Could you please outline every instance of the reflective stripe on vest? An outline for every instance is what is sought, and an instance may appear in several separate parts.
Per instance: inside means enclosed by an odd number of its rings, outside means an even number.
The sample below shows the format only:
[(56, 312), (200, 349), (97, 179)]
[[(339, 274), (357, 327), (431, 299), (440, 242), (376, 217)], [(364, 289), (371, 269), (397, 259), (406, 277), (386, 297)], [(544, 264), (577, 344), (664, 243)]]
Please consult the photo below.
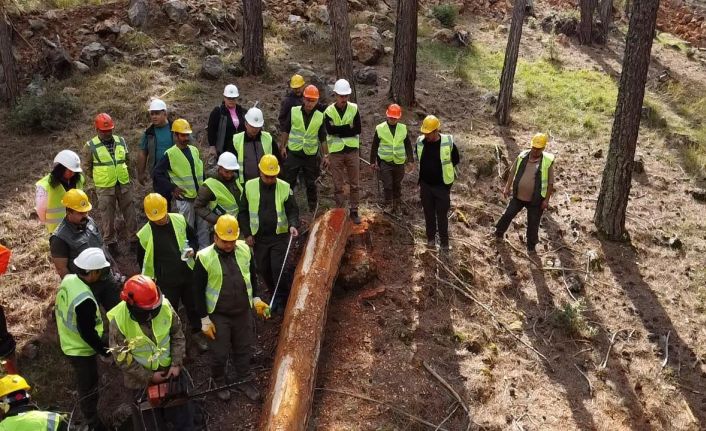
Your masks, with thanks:
[[(47, 205), (45, 219), (45, 228), (49, 234), (53, 233), (65, 217), (65, 208), (61, 201), (66, 191), (61, 183), (59, 183), (53, 187), (51, 185), (51, 174), (49, 174), (39, 180), (35, 185), (44, 189), (47, 194)], [(75, 174), (80, 176), (75, 188), (82, 190), (85, 182), (84, 176), (80, 173)]]
[[(453, 147), (453, 136), (446, 134), (440, 134), (441, 138), (440, 147), (440, 161), (442, 168), (443, 181), (446, 185), (450, 185), (453, 183), (455, 176), (451, 155)], [(419, 160), (421, 161), (424, 145), (424, 135), (420, 135), (417, 140), (417, 152)]]
[(97, 353), (92, 347), (85, 342), (78, 331), (76, 313), (76, 307), (86, 300), (90, 300), (95, 304), (96, 312), (96, 322), (95, 329), (100, 337), (103, 333), (103, 323), (99, 308), (94, 296), (88, 285), (83, 282), (76, 274), (69, 274), (64, 277), (61, 283), (55, 302), (55, 312), (61, 348), (64, 353), (69, 356), (90, 356)]
[[(204, 185), (208, 187), (214, 195), (216, 199), (209, 203), (209, 207), (212, 211), (219, 205), (225, 213), (237, 217), (238, 213), (238, 204), (236, 198), (222, 182), (215, 178), (209, 178), (204, 181)], [(236, 186), (240, 189), (242, 194), (242, 186), (236, 181)]]
[(171, 356), (170, 333), (172, 322), (172, 307), (167, 298), (163, 296), (161, 310), (150, 323), (156, 342), (143, 333), (139, 323), (131, 318), (126, 302), (122, 301), (107, 313), (108, 319), (116, 325), (119, 331), (125, 338), (128, 344), (133, 346), (128, 352), (133, 356), (134, 360), (145, 368), (153, 371), (170, 366), (172, 361)]
[(307, 155), (315, 155), (318, 151), (318, 133), (323, 124), (324, 114), (316, 109), (313, 113), (309, 125), (305, 128), (302, 106), (296, 106), (291, 109), (291, 128), (288, 137), (288, 148), (294, 151), (303, 151)]
[[(356, 103), (347, 102), (347, 107), (342, 118), (340, 116), (334, 104), (329, 105), (325, 110), (325, 114), (331, 118), (334, 126), (339, 126), (348, 125), (352, 126), (358, 110)], [(357, 136), (343, 138), (329, 134), (327, 136), (327, 141), (329, 153), (334, 153), (343, 150), (345, 146), (355, 148), (359, 148), (360, 143), (358, 134)]]
[[(259, 215), (260, 193), (260, 178), (255, 178), (248, 181), (245, 186), (245, 193), (247, 198), (251, 232), (253, 236), (259, 231)], [(286, 233), (289, 229), (289, 225), (286, 213), (284, 207), (284, 202), (290, 197), (290, 185), (283, 180), (277, 179), (275, 190), (275, 207), (277, 215), (277, 221), (276, 234)]]
[(123, 138), (116, 135), (112, 135), (114, 142), (114, 158), (97, 135), (85, 144), (91, 149), (93, 161), (93, 179), (96, 187), (107, 188), (115, 186), (118, 181), (121, 185), (129, 183), (129, 173), (126, 159), (128, 151)]
[(184, 196), (189, 199), (194, 199), (197, 195), (197, 188), (201, 186), (203, 182), (203, 162), (201, 161), (198, 149), (191, 145), (187, 145), (190, 151), (193, 159), (197, 184), (194, 183), (194, 179), (192, 173), (191, 165), (186, 157), (181, 150), (176, 145), (172, 145), (165, 153), (169, 159), (170, 167), (169, 176), (172, 183), (185, 191)]
[[(154, 261), (154, 244), (151, 225), (149, 221), (136, 234), (144, 251), (144, 256), (142, 268), (142, 274), (155, 278)], [(183, 215), (175, 213), (169, 213), (168, 215), (177, 240), (179, 250), (184, 250), (187, 240), (186, 229), (187, 224)], [(187, 262), (188, 266), (193, 269), (194, 265), (194, 261), (191, 257)]]
[[(245, 183), (244, 175), (245, 167), (244, 161), (245, 153), (244, 148), (245, 136), (245, 132), (241, 132), (233, 135), (233, 143), (234, 147), (240, 167), (239, 176), (239, 181), (241, 185)], [(272, 137), (270, 133), (262, 130), (260, 140), (263, 150), (263, 154), (272, 154)], [(258, 159), (256, 163), (260, 163)]]
[(384, 122), (376, 126), (377, 137), (378, 135), (380, 142), (378, 149), (378, 157), (383, 161), (400, 165), (405, 163), (406, 159), (406, 153), (404, 145), (404, 142), (407, 135), (407, 129), (406, 125), (399, 123), (396, 126), (394, 137), (392, 134), (389, 126), (387, 122)]
[[(211, 245), (199, 251), (196, 257), (201, 263), (208, 275), (205, 295), (207, 309), (207, 313), (210, 314), (214, 311), (219, 297), (223, 282), (223, 271), (219, 260), (219, 256), (214, 244)], [(250, 270), (251, 252), (246, 242), (238, 239), (236, 243), (234, 257), (246, 285), (246, 289), (251, 309), (253, 304), (253, 295)]]
[[(541, 181), (540, 194), (542, 198), (546, 197), (548, 189), (549, 174), (549, 170), (555, 158), (554, 154), (543, 152), (542, 155), (542, 159), (540, 169), (541, 176), (540, 174)], [(525, 150), (519, 154), (516, 162), (515, 177), (519, 170), (520, 164), (524, 158), (529, 157), (530, 150)]]
[(61, 422), (65, 420), (62, 415), (52, 412), (32, 410), (20, 413), (6, 418), (0, 422), (0, 431), (57, 431)]

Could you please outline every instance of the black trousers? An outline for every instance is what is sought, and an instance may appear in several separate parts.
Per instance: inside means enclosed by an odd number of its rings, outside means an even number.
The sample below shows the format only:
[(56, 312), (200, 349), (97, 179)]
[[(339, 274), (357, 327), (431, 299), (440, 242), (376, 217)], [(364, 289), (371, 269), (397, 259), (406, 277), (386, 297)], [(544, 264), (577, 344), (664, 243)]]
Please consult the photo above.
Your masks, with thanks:
[(539, 234), (538, 234), (541, 217), (543, 213), (540, 204), (534, 205), (530, 202), (521, 201), (513, 197), (510, 201), (504, 213), (498, 221), (496, 225), (496, 235), (501, 236), (506, 232), (511, 222), (514, 218), (523, 208), (527, 208), (527, 221), (526, 240), (528, 249), (533, 249), (539, 241)]
[(380, 161), (379, 166), (380, 167), (379, 171), (380, 179), (383, 184), (385, 202), (390, 203), (394, 200), (399, 201), (401, 198), (401, 183), (405, 174), (405, 164), (400, 165), (383, 161)]
[(12, 354), (15, 352), (16, 343), (13, 337), (7, 330), (6, 319), (4, 314), (4, 310), (2, 306), (0, 306), (0, 358), (3, 358)]
[[(281, 270), (284, 263), (285, 256), (289, 240), (289, 234), (278, 234), (274, 235), (259, 235), (255, 237), (254, 252), (255, 263), (258, 273), (262, 278), (266, 285), (273, 293)], [(291, 281), (289, 275), (283, 272), (273, 305), (274, 310), (286, 304), (289, 293)]]
[(312, 210), (316, 207), (317, 199), (317, 189), (316, 180), (320, 174), (319, 159), (317, 155), (307, 156), (301, 156), (289, 152), (283, 164), (281, 178), (290, 184), (293, 190), (297, 184), (299, 173), (303, 172), (307, 198), (310, 210)]
[(220, 384), (224, 383), (226, 363), (229, 357), (238, 378), (248, 377), (250, 373), (250, 363), (256, 338), (252, 310), (248, 308), (239, 313), (233, 315), (211, 314), (210, 317), (216, 328), (215, 340), (210, 341), (212, 377)]
[(67, 356), (72, 367), (79, 398), (79, 406), (81, 411), (89, 426), (93, 430), (106, 430), (101, 421), (98, 415), (98, 402), (99, 396), (98, 389), (99, 379), (97, 361), (97, 355), (90, 356)]
[(177, 283), (160, 283), (159, 286), (163, 294), (169, 301), (175, 310), (179, 310), (180, 304), (183, 304), (186, 311), (186, 315), (192, 332), (201, 332), (200, 316), (196, 309), (196, 300), (191, 277), (188, 277)]
[(428, 242), (435, 241), (438, 230), (440, 244), (446, 247), (449, 243), (448, 222), (448, 212), (450, 208), (450, 186), (442, 185), (429, 185), (420, 180), (420, 198), (423, 209), (425, 220), (426, 234)]

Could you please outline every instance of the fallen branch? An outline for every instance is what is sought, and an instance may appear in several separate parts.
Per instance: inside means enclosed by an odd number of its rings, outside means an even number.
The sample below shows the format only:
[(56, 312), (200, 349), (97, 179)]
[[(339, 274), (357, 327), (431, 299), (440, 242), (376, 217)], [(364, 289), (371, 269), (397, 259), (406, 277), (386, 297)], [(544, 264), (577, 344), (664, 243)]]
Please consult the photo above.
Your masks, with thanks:
[(550, 271), (571, 271), (583, 273), (588, 273), (585, 270), (576, 268), (560, 267), (542, 267), (543, 270)]
[(621, 329), (617, 331), (612, 335), (610, 342), (606, 355), (603, 361), (599, 366), (598, 368), (599, 370), (604, 369), (606, 368), (608, 359), (613, 345), (614, 345), (616, 337), (619, 333), (623, 331), (627, 331), (627, 329)]
[(668, 362), (669, 356), (669, 340), (671, 332), (669, 330), (666, 336), (665, 347), (665, 357), (661, 365), (661, 368), (664, 368)]
[(470, 411), (468, 407), (457, 392), (453, 388), (450, 384), (446, 381), (434, 370), (425, 362), (423, 362), (424, 368), (433, 376), (450, 392), (467, 414), (470, 423), (474, 423)]
[(340, 390), (321, 387), (317, 387), (315, 390), (335, 393), (361, 399), (380, 405), (387, 407), (396, 412), (410, 419), (439, 431), (450, 431), (448, 430), (409, 413), (384, 401), (380, 401), (364, 395)]
[(593, 388), (591, 383), (588, 377), (578, 366), (579, 365), (574, 364), (575, 367), (582, 376), (583, 376), (587, 383), (589, 388), (589, 396), (592, 397), (593, 395)]
[(530, 263), (536, 267), (541, 268), (539, 264), (526, 252), (514, 246), (512, 243), (508, 241), (503, 239), (503, 241), (509, 245), (513, 250), (520, 254), (524, 255), (529, 261), (530, 259)]
[(458, 402), (454, 402), (453, 404), (454, 408), (453, 409), (442, 421), (435, 429), (434, 431), (435, 431), (439, 430), (441, 426), (445, 423), (453, 416), (460, 406)]

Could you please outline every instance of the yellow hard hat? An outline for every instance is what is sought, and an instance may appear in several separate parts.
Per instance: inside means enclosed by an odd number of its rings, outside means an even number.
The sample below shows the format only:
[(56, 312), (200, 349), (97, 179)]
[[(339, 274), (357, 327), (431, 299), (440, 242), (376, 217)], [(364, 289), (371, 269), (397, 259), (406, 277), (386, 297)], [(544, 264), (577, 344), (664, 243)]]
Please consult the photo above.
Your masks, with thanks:
[(275, 156), (271, 154), (267, 154), (262, 157), (260, 161), (258, 166), (260, 170), (264, 175), (271, 176), (275, 176), (279, 174), (280, 170), (279, 162)]
[(79, 189), (71, 189), (66, 192), (61, 201), (64, 206), (75, 211), (84, 213), (88, 212), (92, 209), (92, 205), (88, 197), (84, 191)]
[(290, 87), (294, 89), (299, 88), (305, 85), (305, 80), (302, 75), (296, 74), (291, 77), (290, 82)]
[(31, 388), (23, 377), (16, 375), (10, 375), (5, 376), (0, 379), (0, 397), (4, 397), (14, 392), (21, 390), (29, 391)]
[(226, 241), (235, 241), (239, 236), (239, 225), (237, 219), (232, 215), (228, 214), (224, 214), (219, 217), (215, 225), (214, 229), (216, 234), (221, 240)]
[(181, 118), (176, 120), (172, 123), (171, 131), (176, 133), (185, 134), (191, 134), (192, 130), (190, 125), (187, 120)]
[(433, 115), (429, 115), (424, 118), (420, 131), (425, 134), (433, 132), (439, 128), (441, 123), (437, 117)]
[(544, 133), (537, 133), (532, 137), (531, 142), (531, 146), (532, 148), (543, 149), (545, 148), (548, 142), (548, 135)]
[(153, 221), (157, 221), (162, 219), (166, 216), (168, 211), (167, 206), (167, 200), (161, 195), (157, 193), (151, 193), (146, 196), (145, 197), (143, 202), (144, 206), (144, 210), (146, 215), (149, 220)]

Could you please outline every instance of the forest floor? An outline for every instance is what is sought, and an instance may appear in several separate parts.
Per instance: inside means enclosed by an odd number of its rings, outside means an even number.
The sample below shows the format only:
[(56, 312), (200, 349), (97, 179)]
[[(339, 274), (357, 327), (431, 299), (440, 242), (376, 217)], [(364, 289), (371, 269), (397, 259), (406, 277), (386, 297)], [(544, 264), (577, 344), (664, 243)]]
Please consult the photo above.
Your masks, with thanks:
[[(605, 47), (589, 47), (543, 32), (536, 22), (525, 25), (514, 94), (513, 123), (508, 127), (495, 127), (491, 97), (497, 90), (507, 33), (504, 21), (461, 15), (458, 22), (471, 30), (470, 47), (451, 47), (432, 40), (433, 28), (420, 16), (417, 89), (418, 106), (403, 116), (415, 137), (424, 113), (440, 116), (443, 132), (453, 134), (461, 152), (460, 176), (453, 189), (451, 218), (452, 254), (445, 259), (426, 249), (415, 173), (404, 179), (405, 215), (396, 219), (382, 213), (374, 175), (362, 165), (362, 210), (378, 277), (361, 291), (334, 288), (322, 350), (310, 428), (328, 430), (434, 430), (409, 418), (410, 414), (448, 430), (466, 430), (470, 419), (476, 428), (491, 430), (697, 430), (706, 428), (706, 276), (704, 204), (691, 195), (706, 180), (705, 71), (701, 62), (668, 44), (655, 42), (638, 153), (645, 171), (635, 174), (627, 216), (630, 244), (607, 242), (597, 238), (592, 220), (609, 141), (623, 49), (624, 23), (619, 24)], [(246, 107), (258, 100), (271, 128), (294, 61), (333, 81), (333, 58), (326, 41), (306, 45), (284, 26), (272, 26), (265, 36), (270, 71), (267, 77), (224, 78), (216, 82), (197, 79), (200, 57), (194, 41), (175, 43), (171, 38), (175, 31), (165, 26), (144, 31), (154, 43), (187, 60), (187, 75), (169, 74), (166, 62), (145, 66), (121, 63), (103, 71), (58, 83), (73, 90), (86, 107), (69, 130), (45, 135), (19, 136), (0, 122), (0, 160), (13, 167), (0, 172), (0, 241), (14, 250), (13, 269), (0, 280), (0, 299), (8, 311), (10, 328), (20, 339), (21, 365), (41, 405), (71, 412), (76, 396), (68, 367), (58, 347), (52, 309), (58, 280), (48, 259), (48, 244), (33, 213), (34, 181), (44, 174), (58, 149), (77, 149), (92, 135), (91, 120), (97, 111), (110, 111), (133, 151), (146, 122), (143, 108), (149, 96), (162, 96), (201, 133), (225, 83), (237, 82)], [(538, 257), (530, 258), (524, 251), (525, 213), (516, 217), (505, 242), (493, 242), (491, 232), (507, 201), (500, 194), (504, 171), (536, 131), (552, 131), (550, 151), (556, 155), (557, 192), (543, 219)], [(377, 67), (379, 85), (357, 85), (364, 131), (362, 156), (367, 159), (374, 125), (383, 121), (392, 59), (387, 55)], [(255, 429), (261, 408), (237, 395), (227, 404), (210, 397), (204, 402), (210, 430)], [(102, 409), (105, 418), (117, 423), (127, 400), (118, 373), (104, 365)], [(259, 323), (258, 385), (266, 391), (279, 321)], [(91, 9), (81, 9), (50, 29), (62, 34), (91, 21)], [(204, 387), (208, 375), (207, 356), (193, 356), (188, 364), (197, 385)], [(433, 369), (460, 395), (462, 406), (426, 368)], [(331, 205), (331, 176), (324, 176), (323, 205)], [(138, 271), (126, 252), (119, 262), (125, 274)], [(550, 3), (537, 1), (538, 20), (555, 11)], [(120, 3), (102, 7), (102, 11), (124, 16)], [(377, 399), (382, 405), (340, 391)], [(30, 48), (18, 48), (30, 59)], [(224, 41), (238, 36), (222, 33)]]

